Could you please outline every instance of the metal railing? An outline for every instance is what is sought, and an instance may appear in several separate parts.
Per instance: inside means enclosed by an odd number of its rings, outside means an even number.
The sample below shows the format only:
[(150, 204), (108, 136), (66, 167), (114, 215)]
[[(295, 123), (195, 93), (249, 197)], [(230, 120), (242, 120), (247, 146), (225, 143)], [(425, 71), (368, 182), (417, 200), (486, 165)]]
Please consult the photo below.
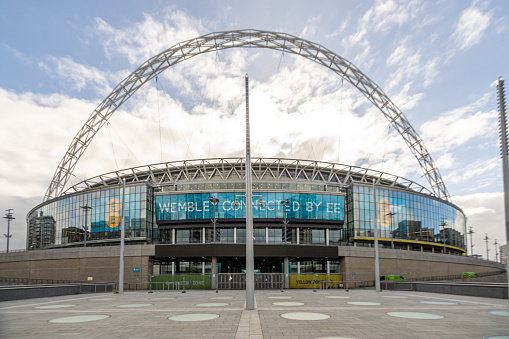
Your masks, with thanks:
[(80, 283), (80, 281), (68, 280), (64, 280), (44, 279), (40, 279), (18, 278), (6, 278), (0, 277), (0, 285), (25, 285), (58, 284), (65, 284)]

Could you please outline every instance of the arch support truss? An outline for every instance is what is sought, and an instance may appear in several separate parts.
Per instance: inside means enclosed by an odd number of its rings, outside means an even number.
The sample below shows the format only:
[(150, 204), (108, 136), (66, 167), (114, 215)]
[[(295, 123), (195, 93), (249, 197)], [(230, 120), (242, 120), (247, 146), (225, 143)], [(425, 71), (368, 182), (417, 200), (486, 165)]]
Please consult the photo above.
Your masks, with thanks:
[(449, 195), (440, 174), (422, 140), (403, 114), (379, 87), (350, 62), (326, 48), (320, 45), (288, 34), (250, 29), (211, 33), (179, 43), (147, 60), (131, 74), (119, 83), (105, 99), (97, 107), (73, 139), (69, 148), (60, 162), (44, 197), (44, 201), (61, 195), (77, 163), (100, 128), (104, 126), (115, 111), (136, 92), (139, 88), (162, 72), (174, 65), (200, 54), (232, 48), (265, 48), (302, 56), (323, 66), (334, 72), (357, 88), (373, 105), (377, 107), (401, 136), (418, 161), (433, 192), (437, 196), (444, 199), (449, 199)]

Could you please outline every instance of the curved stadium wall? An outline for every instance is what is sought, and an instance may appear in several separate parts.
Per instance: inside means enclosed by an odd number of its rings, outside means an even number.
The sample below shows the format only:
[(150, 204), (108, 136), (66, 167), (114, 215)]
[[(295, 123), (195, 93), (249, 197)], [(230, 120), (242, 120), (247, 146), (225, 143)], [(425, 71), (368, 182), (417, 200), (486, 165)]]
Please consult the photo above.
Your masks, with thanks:
[[(459, 255), (465, 253), (466, 219), (461, 209), (445, 200), (436, 197), (427, 189), (409, 180), (383, 172), (333, 163), (290, 159), (253, 158), (253, 191), (255, 195), (253, 207), (255, 244), (282, 244), (350, 246), (372, 246), (375, 212), (382, 247), (429, 252), (442, 252)], [(164, 163), (138, 167), (109, 173), (86, 180), (68, 189), (65, 193), (34, 208), (27, 217), (28, 236), (27, 245), (28, 250), (46, 248), (82, 246), (86, 238), (88, 246), (118, 243), (120, 236), (122, 189), (122, 178), (126, 181), (124, 218), (127, 243), (184, 244), (193, 243), (245, 243), (245, 158), (218, 158)], [(212, 219), (216, 219), (216, 233), (214, 238)]]

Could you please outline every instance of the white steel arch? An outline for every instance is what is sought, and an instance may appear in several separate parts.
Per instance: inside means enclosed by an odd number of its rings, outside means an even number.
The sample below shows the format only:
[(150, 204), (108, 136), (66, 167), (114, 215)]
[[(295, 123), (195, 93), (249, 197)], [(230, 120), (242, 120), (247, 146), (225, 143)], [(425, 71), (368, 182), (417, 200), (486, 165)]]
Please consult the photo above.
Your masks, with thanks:
[(78, 161), (85, 151), (98, 131), (108, 120), (117, 109), (143, 85), (171, 66), (203, 53), (238, 47), (253, 48), (266, 48), (289, 53), (299, 55), (326, 67), (337, 74), (357, 88), (383, 114), (402, 137), (418, 161), (433, 192), (436, 196), (448, 200), (449, 195), (438, 170), (420, 137), (397, 106), (392, 102), (382, 90), (353, 64), (330, 50), (318, 44), (284, 33), (249, 29), (211, 33), (179, 43), (149, 59), (118, 84), (93, 112), (86, 122), (73, 139), (70, 146), (58, 166), (45, 195), (44, 201), (61, 195)]

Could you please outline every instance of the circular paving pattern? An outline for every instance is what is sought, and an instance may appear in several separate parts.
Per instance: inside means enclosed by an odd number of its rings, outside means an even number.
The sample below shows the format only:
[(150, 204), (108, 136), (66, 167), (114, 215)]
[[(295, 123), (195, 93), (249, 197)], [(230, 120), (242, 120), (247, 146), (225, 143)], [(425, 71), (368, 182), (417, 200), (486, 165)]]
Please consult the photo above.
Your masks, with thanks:
[(105, 319), (111, 317), (108, 315), (83, 315), (79, 316), (75, 316), (59, 318), (53, 319), (48, 322), (55, 323), (64, 323), (62, 324), (87, 322)]
[(145, 307), (151, 306), (154, 304), (127, 304), (123, 305), (120, 305), (115, 307), (122, 308), (128, 308)]
[(293, 297), (285, 296), (281, 296), (277, 297), (275, 296), (271, 296), (273, 297), (269, 297), (267, 298), (274, 299), (290, 299)]
[(173, 300), (176, 298), (172, 297), (156, 297), (158, 298), (153, 298), (149, 300), (160, 300), (158, 301), (165, 300)]
[(430, 301), (420, 301), (420, 303), (430, 304), (441, 305), (459, 305), (456, 303), (450, 302), (446, 302)]
[(76, 305), (64, 304), (60, 304), (56, 305), (49, 305), (33, 307), (36, 309), (55, 309), (62, 308), (73, 307)]
[(494, 336), (486, 336), (482, 338), (485, 339), (509, 339), (509, 335), (504, 335), (498, 336), (500, 335), (496, 335)]
[(381, 303), (373, 302), (347, 302), (348, 304), (362, 306), (370, 306), (381, 305)]
[(202, 304), (197, 304), (194, 306), (203, 307), (220, 307), (230, 305), (227, 303), (200, 303)]
[(288, 319), (295, 320), (323, 320), (328, 319), (331, 317), (330, 316), (326, 314), (307, 312), (294, 312), (290, 313), (287, 313), (281, 314), (281, 317)]
[(396, 317), (412, 319), (423, 319), (428, 320), (443, 319), (444, 317), (439, 315), (427, 313), (411, 312), (388, 312), (387, 315)]
[(408, 297), (402, 296), (380, 296), (383, 298), (399, 298), (401, 299), (406, 298)]
[(186, 322), (187, 321), (205, 321), (215, 319), (219, 317), (219, 315), (217, 314), (184, 314), (182, 315), (172, 316), (168, 318), (169, 320)]
[(95, 301), (106, 301), (111, 300), (115, 300), (118, 298), (94, 298), (90, 300)]
[(305, 305), (305, 303), (299, 302), (276, 302), (272, 304), (278, 306), (301, 306)]
[(497, 315), (504, 316), (509, 316), (509, 312), (507, 311), (491, 311), (490, 313)]
[(228, 299), (233, 299), (233, 297), (213, 297), (209, 299), (225, 300)]
[(346, 299), (351, 297), (345, 296), (325, 296), (325, 298), (338, 299)]

